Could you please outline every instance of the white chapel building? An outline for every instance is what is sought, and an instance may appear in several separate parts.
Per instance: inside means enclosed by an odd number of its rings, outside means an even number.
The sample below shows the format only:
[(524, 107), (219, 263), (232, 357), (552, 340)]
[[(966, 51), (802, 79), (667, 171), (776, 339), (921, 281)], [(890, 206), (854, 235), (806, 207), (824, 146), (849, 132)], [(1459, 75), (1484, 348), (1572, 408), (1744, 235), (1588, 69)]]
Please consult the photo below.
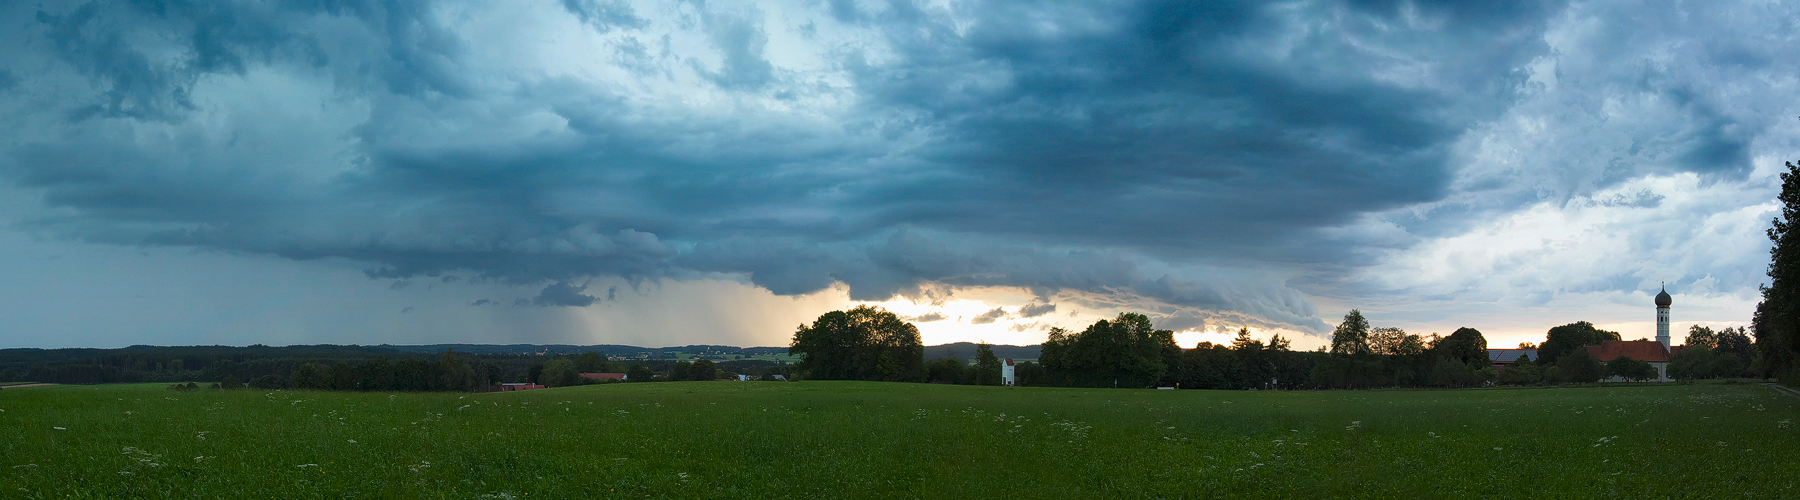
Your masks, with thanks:
[[(1620, 356), (1647, 362), (1656, 369), (1657, 378), (1650, 380), (1662, 382), (1673, 381), (1668, 374), (1668, 364), (1673, 355), (1680, 352), (1684, 346), (1672, 346), (1670, 339), (1670, 310), (1673, 298), (1666, 292), (1666, 286), (1655, 298), (1657, 321), (1656, 340), (1616, 341), (1606, 341), (1598, 346), (1586, 346), (1589, 355), (1602, 363)], [(1608, 377), (1605, 382), (1621, 382), (1626, 380), (1618, 377)]]

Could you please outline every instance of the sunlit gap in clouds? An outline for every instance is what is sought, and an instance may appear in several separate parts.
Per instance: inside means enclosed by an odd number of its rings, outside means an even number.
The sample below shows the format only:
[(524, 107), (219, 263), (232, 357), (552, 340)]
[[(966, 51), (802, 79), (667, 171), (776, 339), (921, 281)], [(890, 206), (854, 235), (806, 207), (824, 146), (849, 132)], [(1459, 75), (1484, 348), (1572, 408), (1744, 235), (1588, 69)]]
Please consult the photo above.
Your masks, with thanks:
[[(1026, 290), (1001, 287), (955, 289), (955, 298), (938, 299), (896, 297), (886, 301), (860, 302), (893, 312), (919, 329), (924, 345), (936, 345), (959, 342), (986, 342), (991, 344), (1022, 345), (1040, 344), (1047, 340), (1049, 329), (1059, 327), (1076, 333), (1103, 319), (1112, 319), (1122, 312), (1147, 313), (1155, 324), (1158, 316), (1138, 309), (1102, 310), (1081, 306), (1074, 300), (1039, 300)], [(1177, 331), (1174, 338), (1181, 348), (1191, 348), (1202, 341), (1228, 345), (1239, 327), (1235, 325), (1209, 325), (1204, 327)], [(1266, 343), (1272, 335), (1280, 335), (1294, 343), (1295, 349), (1312, 349), (1318, 340), (1295, 331), (1251, 328), (1252, 336)], [(1041, 312), (1046, 305), (1055, 307), (1053, 311)], [(1026, 311), (1035, 305), (1038, 311)], [(1158, 329), (1167, 327), (1157, 324)]]

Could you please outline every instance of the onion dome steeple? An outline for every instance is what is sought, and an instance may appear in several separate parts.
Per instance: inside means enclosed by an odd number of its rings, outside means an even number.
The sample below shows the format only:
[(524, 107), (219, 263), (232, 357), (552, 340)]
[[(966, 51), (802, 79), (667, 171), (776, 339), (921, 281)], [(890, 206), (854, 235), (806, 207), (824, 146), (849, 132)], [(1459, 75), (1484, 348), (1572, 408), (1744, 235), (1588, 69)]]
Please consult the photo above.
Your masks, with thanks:
[(1655, 298), (1655, 303), (1657, 307), (1671, 307), (1671, 296), (1666, 291), (1666, 284), (1663, 289)]

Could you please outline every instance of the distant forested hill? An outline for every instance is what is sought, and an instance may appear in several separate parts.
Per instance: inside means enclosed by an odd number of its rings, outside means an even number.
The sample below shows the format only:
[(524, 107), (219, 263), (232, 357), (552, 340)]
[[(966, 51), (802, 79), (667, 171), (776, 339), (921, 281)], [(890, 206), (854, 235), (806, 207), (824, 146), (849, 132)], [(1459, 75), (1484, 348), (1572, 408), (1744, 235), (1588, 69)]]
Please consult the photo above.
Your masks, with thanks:
[[(976, 356), (977, 344), (965, 342), (960, 342), (925, 347), (924, 359), (956, 358), (966, 360), (971, 360)], [(991, 348), (997, 357), (1003, 359), (1027, 360), (1038, 359), (1042, 345), (1015, 346), (1011, 345), (991, 345)]]
[[(0, 381), (28, 381), (74, 383), (218, 381), (230, 374), (242, 381), (267, 374), (286, 375), (305, 363), (332, 365), (339, 363), (358, 364), (383, 359), (395, 362), (406, 360), (430, 361), (447, 351), (454, 351), (471, 362), (496, 365), (505, 380), (525, 380), (531, 367), (543, 364), (549, 358), (595, 352), (603, 356), (664, 370), (676, 360), (706, 359), (721, 363), (778, 365), (798, 361), (787, 354), (787, 347), (742, 347), (711, 345), (696, 345), (654, 348), (623, 345), (510, 344), (506, 345), (470, 344), (394, 345), (316, 345), (258, 346), (134, 346), (110, 349), (80, 348), (56, 349), (0, 349)], [(925, 359), (949, 358), (974, 359), (977, 345), (963, 342), (925, 347)], [(999, 358), (1037, 359), (1041, 346), (994, 345), (993, 350)]]

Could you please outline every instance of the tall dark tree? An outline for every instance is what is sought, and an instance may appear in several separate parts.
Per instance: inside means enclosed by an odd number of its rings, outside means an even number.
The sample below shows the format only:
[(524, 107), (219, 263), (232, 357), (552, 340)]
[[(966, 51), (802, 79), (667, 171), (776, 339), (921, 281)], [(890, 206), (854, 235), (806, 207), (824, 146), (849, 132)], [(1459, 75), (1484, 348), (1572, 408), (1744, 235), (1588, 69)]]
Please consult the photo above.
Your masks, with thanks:
[(539, 376), (539, 383), (549, 387), (561, 387), (577, 385), (580, 379), (579, 375), (575, 368), (574, 364), (571, 360), (559, 358), (551, 360), (545, 363)]
[(605, 358), (593, 350), (578, 355), (575, 361), (575, 367), (578, 372), (585, 373), (591, 373), (603, 371), (605, 367)]
[(297, 389), (326, 390), (331, 389), (331, 375), (329, 367), (314, 363), (305, 363), (298, 367), (292, 374), (289, 380), (292, 386)]
[(1357, 309), (1352, 309), (1334, 331), (1330, 350), (1331, 354), (1355, 356), (1370, 354), (1373, 352), (1369, 340), (1370, 324)]
[(1040, 361), (1049, 375), (1068, 385), (1099, 387), (1146, 387), (1162, 380), (1171, 359), (1179, 360), (1180, 350), (1175, 344), (1172, 330), (1154, 330), (1147, 316), (1135, 313), (1122, 313), (1112, 321), (1101, 320), (1079, 333), (1071, 334), (1059, 328), (1053, 329), (1040, 354)]
[(633, 364), (626, 370), (626, 382), (649, 382), (653, 381), (655, 377), (655, 373), (647, 367), (641, 365)]
[(686, 380), (695, 381), (711, 381), (718, 379), (718, 370), (716, 364), (709, 360), (695, 360), (688, 368)]
[(1709, 349), (1715, 348), (1717, 344), (1717, 334), (1709, 327), (1698, 325), (1691, 325), (1688, 335), (1685, 338), (1684, 344), (1689, 348), (1703, 346)]
[(1242, 326), (1230, 344), (1230, 348), (1237, 357), (1240, 373), (1243, 379), (1243, 383), (1252, 388), (1266, 388), (1276, 376), (1276, 368), (1273, 355), (1262, 342), (1251, 337), (1249, 330)]
[(801, 325), (796, 332), (788, 353), (804, 356), (797, 367), (813, 379), (909, 381), (924, 380), (923, 345), (916, 327), (884, 309), (866, 306), (859, 306), (848, 311), (832, 311), (821, 316), (811, 325)]
[(1714, 374), (1714, 352), (1710, 347), (1704, 344), (1688, 344), (1682, 351), (1672, 357), (1667, 367), (1668, 374), (1673, 378), (1681, 380), (1700, 378), (1711, 378)]
[(1785, 162), (1788, 171), (1780, 174), (1782, 185), (1778, 199), (1782, 204), (1780, 216), (1772, 220), (1772, 227), (1765, 232), (1773, 243), (1767, 273), (1771, 283), (1762, 288), (1763, 299), (1758, 305), (1753, 317), (1752, 326), (1757, 350), (1762, 359), (1760, 369), (1764, 374), (1790, 379), (1796, 378), (1795, 360), (1800, 357), (1800, 302), (1800, 227), (1795, 226), (1800, 223), (1800, 167), (1793, 162)]
[(976, 372), (975, 385), (1000, 385), (1002, 372), (1001, 361), (993, 352), (990, 345), (983, 341), (977, 345), (975, 368)]
[(933, 383), (956, 384), (964, 383), (966, 367), (963, 361), (953, 357), (948, 358), (940, 358), (927, 363), (927, 381)]
[(440, 355), (439, 365), (439, 379), (436, 389), (450, 391), (468, 391), (474, 389), (476, 375), (473, 369), (458, 355), (452, 350), (447, 350)]
[(1719, 353), (1728, 353), (1738, 358), (1740, 366), (1747, 366), (1754, 357), (1755, 353), (1755, 348), (1746, 330), (1742, 327), (1734, 328), (1724, 328), (1716, 332), (1714, 350)]
[(1538, 346), (1539, 357), (1537, 361), (1541, 364), (1556, 363), (1562, 356), (1570, 354), (1589, 345), (1598, 345), (1607, 340), (1620, 340), (1620, 335), (1616, 332), (1601, 330), (1585, 320), (1551, 328), (1547, 333), (1546, 340)]
[(1556, 382), (1592, 383), (1602, 378), (1604, 374), (1604, 368), (1600, 361), (1593, 358), (1586, 349), (1578, 349), (1564, 355), (1555, 362), (1555, 369), (1558, 374)]

